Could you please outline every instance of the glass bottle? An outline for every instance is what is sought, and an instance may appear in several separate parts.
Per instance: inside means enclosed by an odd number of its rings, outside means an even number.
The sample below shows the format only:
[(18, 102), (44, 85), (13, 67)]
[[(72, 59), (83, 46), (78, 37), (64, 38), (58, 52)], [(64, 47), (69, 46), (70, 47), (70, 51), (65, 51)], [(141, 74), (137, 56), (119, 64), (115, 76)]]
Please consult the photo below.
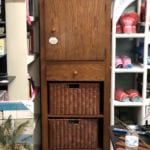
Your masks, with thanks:
[(129, 129), (127, 132), (126, 136), (125, 137), (125, 148), (126, 146), (125, 150), (138, 150), (139, 142), (139, 138), (137, 132), (133, 129)]

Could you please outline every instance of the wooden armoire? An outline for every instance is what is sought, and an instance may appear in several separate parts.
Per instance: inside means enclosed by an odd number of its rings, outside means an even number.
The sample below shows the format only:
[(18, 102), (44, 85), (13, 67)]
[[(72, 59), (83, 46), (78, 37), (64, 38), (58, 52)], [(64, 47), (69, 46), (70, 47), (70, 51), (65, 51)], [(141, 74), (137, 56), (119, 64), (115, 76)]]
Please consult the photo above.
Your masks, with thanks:
[(110, 107), (109, 103), (110, 89), (110, 16), (110, 0), (40, 0), (40, 25), (41, 65), (41, 103), (42, 125), (42, 150), (99, 150), (109, 150), (109, 119)]

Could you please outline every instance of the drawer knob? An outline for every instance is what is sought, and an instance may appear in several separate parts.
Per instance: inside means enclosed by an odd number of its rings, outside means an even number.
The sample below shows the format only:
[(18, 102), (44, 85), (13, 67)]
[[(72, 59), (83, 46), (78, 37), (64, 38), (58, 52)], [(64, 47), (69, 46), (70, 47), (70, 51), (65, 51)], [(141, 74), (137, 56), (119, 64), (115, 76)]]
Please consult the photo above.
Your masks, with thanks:
[(56, 28), (53, 27), (51, 31), (52, 33), (56, 32)]
[(76, 70), (72, 73), (75, 75), (79, 74), (78, 73), (78, 71)]

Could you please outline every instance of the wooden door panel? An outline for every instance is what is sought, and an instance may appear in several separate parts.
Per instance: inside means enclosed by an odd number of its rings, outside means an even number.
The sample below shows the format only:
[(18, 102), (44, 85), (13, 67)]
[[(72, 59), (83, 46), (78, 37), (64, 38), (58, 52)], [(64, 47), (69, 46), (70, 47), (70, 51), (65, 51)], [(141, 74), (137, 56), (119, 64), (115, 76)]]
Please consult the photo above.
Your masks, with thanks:
[[(105, 0), (45, 0), (45, 15), (44, 13), (45, 34), (46, 60), (105, 60), (105, 25), (106, 27), (105, 20)], [(54, 36), (58, 39), (58, 43), (55, 45), (49, 44), (49, 38)]]

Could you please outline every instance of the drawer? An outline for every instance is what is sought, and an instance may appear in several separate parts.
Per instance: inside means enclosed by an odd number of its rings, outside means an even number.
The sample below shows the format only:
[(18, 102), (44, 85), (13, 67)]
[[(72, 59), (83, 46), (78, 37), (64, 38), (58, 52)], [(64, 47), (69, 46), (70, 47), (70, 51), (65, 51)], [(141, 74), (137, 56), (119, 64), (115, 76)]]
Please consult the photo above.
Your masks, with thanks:
[(98, 148), (98, 119), (51, 119), (48, 121), (49, 131), (49, 149), (63, 149), (61, 150), (68, 149), (94, 149)]
[(49, 97), (48, 106), (48, 113), (51, 115), (99, 115), (100, 113), (100, 98), (103, 98), (99, 95), (101, 94), (100, 91), (101, 91), (99, 82), (49, 82), (48, 85), (48, 99)]
[(70, 81), (103, 81), (105, 76), (105, 67), (104, 63), (86, 63), (88, 64), (82, 63), (80, 64), (76, 63), (74, 64), (70, 63), (66, 64), (62, 63), (55, 63), (57, 64), (51, 63), (47, 63), (46, 68), (46, 77), (47, 81), (51, 80), (52, 81)]

